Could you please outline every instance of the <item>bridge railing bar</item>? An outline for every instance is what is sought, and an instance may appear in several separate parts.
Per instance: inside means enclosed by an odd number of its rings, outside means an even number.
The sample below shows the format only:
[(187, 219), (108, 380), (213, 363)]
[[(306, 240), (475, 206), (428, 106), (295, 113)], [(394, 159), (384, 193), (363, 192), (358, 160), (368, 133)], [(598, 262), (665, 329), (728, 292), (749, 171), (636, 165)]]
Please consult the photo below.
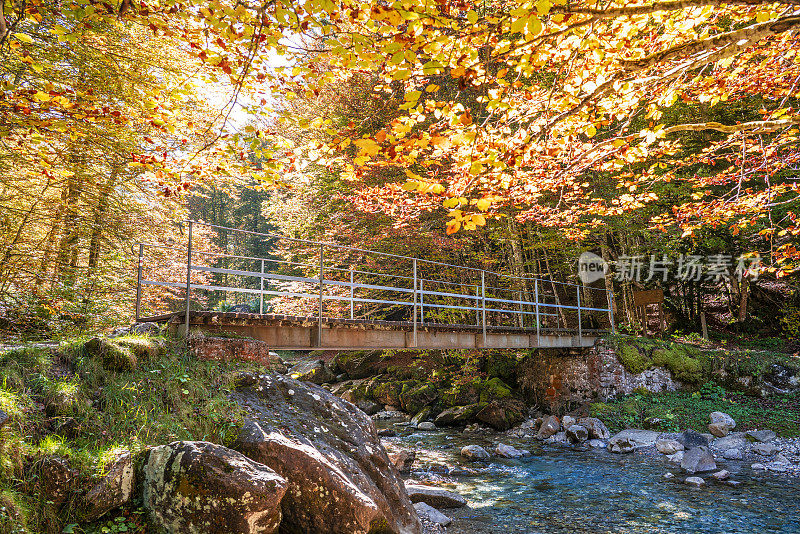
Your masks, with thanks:
[[(481, 328), (485, 346), (489, 312), (495, 314), (493, 324), (503, 323), (516, 315), (520, 327), (525, 328), (525, 315), (535, 316), (537, 340), (543, 328), (553, 328), (542, 323), (548, 318), (555, 318), (557, 327), (569, 318), (563, 329), (576, 319), (578, 339), (582, 339), (584, 313), (607, 312), (613, 330), (613, 297), (604, 289), (532, 277), (523, 277), (434, 261), (334, 244), (249, 231), (189, 221), (189, 242), (186, 248), (186, 284), (147, 279), (144, 273), (146, 261), (145, 252), (148, 247), (178, 251), (177, 247), (148, 243), (139, 243), (137, 271), (136, 316), (141, 318), (142, 286), (181, 287), (185, 290), (186, 329), (189, 328), (189, 312), (193, 301), (192, 291), (197, 289), (258, 295), (258, 310), (262, 315), (265, 310), (265, 296), (279, 296), (317, 299), (318, 342), (322, 344), (325, 301), (345, 301), (349, 306), (349, 317), (355, 319), (355, 303), (371, 303), (381, 305), (393, 305), (411, 308), (415, 347), (418, 339), (418, 324), (426, 324), (426, 309), (475, 311), (477, 323)], [(248, 256), (195, 250), (192, 233), (195, 224), (247, 234), (315, 245), (319, 252), (318, 264), (291, 261), (274, 258)], [(413, 268), (412, 276), (327, 265), (326, 247), (388, 258), (409, 260)], [(481, 273), (480, 286), (468, 281), (451, 281), (420, 273), (420, 265), (441, 266), (457, 270), (454, 275), (464, 280), (462, 273)], [(195, 263), (193, 254), (209, 258), (240, 260), (258, 262), (255, 270), (217, 267)], [(305, 269), (317, 266), (319, 277), (279, 274), (267, 271), (267, 265), (298, 267)], [(192, 283), (192, 271), (226, 275), (224, 283)], [(298, 291), (290, 286), (267, 287), (265, 280), (317, 285), (317, 292)], [(592, 305), (597, 300), (589, 295), (591, 301), (588, 306), (582, 300), (582, 291), (604, 291), (609, 308)], [(359, 274), (386, 280), (409, 280), (411, 287), (390, 283), (361, 283), (354, 278)], [(454, 291), (438, 290), (437, 284), (457, 288), (475, 287), (475, 295)], [(487, 281), (488, 276), (514, 281), (513, 287), (500, 287)], [(257, 278), (256, 289), (247, 281), (245, 287), (240, 287), (236, 277)], [(575, 287), (575, 306), (570, 302), (571, 298), (561, 291), (561, 287)], [(533, 282), (533, 298), (528, 297), (525, 282)], [(412, 300), (391, 298), (392, 294), (411, 294)], [(433, 319), (445, 317), (452, 323), (453, 314), (433, 315)], [(538, 281), (543, 280), (549, 285), (543, 294)], [(347, 293), (325, 291), (335, 287), (343, 288)], [(356, 295), (356, 290), (367, 291), (367, 296)], [(369, 298), (372, 291), (378, 292), (377, 298)], [(345, 281), (336, 273), (346, 273)], [(228, 283), (228, 275), (235, 277), (232, 283)], [(458, 300), (467, 301), (468, 305), (461, 305)], [(546, 302), (554, 298), (556, 303)]]

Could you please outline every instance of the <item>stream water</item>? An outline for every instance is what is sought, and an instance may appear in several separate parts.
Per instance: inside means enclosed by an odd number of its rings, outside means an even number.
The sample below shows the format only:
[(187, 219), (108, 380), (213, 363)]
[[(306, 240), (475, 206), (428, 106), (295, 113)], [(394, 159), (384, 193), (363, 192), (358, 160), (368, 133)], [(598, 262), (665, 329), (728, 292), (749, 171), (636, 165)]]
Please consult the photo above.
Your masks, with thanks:
[[(462, 494), (469, 502), (469, 507), (458, 510), (443, 510), (455, 520), (447, 532), (464, 533), (620, 533), (705, 533), (800, 533), (800, 480), (783, 475), (752, 470), (741, 462), (718, 462), (719, 467), (728, 470), (741, 485), (732, 488), (706, 476), (707, 486), (694, 489), (680, 482), (685, 476), (657, 453), (636, 452), (624, 455), (608, 453), (604, 450), (577, 451), (567, 448), (544, 446), (532, 440), (505, 439), (500, 435), (488, 436), (438, 432), (406, 432), (388, 440), (402, 448), (417, 450), (417, 459), (410, 478), (422, 482), (432, 482)], [(465, 444), (479, 444), (491, 451), (499, 441), (530, 450), (533, 456), (517, 460), (493, 458), (488, 464), (469, 463), (460, 458), (459, 450)], [(444, 466), (476, 468), (477, 473), (443, 474)], [(668, 470), (676, 474), (675, 481), (664, 480), (662, 476)]]

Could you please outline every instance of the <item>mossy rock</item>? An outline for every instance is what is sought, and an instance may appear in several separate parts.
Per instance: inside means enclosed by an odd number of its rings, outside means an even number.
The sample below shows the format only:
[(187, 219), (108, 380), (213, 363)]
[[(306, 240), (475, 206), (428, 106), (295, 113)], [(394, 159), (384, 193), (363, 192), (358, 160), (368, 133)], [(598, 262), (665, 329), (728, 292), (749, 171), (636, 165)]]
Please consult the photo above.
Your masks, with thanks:
[(493, 352), (488, 355), (486, 362), (486, 373), (489, 378), (499, 378), (505, 382), (510, 383), (515, 382), (517, 361), (516, 354), (512, 351), (501, 351)]
[(385, 405), (400, 406), (400, 397), (403, 385), (399, 382), (395, 381), (391, 381), (377, 384), (372, 393), (372, 397), (375, 401)]
[(109, 371), (120, 372), (129, 372), (136, 369), (138, 361), (136, 356), (132, 350), (126, 347), (121, 346), (114, 342), (105, 338), (95, 337), (85, 343), (83, 347), (85, 353), (102, 364), (103, 368)]
[(486, 381), (481, 388), (480, 399), (480, 403), (487, 403), (496, 400), (509, 399), (512, 395), (512, 391), (510, 387), (499, 378), (496, 377)]
[(414, 377), (414, 370), (407, 366), (388, 366), (386, 369), (387, 374), (393, 377), (398, 380), (408, 380)]
[(331, 369), (337, 374), (346, 373), (350, 379), (361, 379), (386, 373), (385, 357), (382, 351), (349, 351), (339, 353), (330, 364)]
[(64, 416), (76, 414), (79, 409), (79, 403), (83, 401), (83, 397), (78, 383), (72, 380), (53, 380), (45, 383), (42, 393), (45, 406), (46, 414), (51, 417), (56, 416)]
[(417, 413), (423, 408), (437, 400), (440, 396), (433, 384), (425, 383), (417, 386), (408, 388), (404, 387), (403, 391), (400, 395), (401, 407), (408, 413)]
[(505, 431), (524, 420), (525, 404), (517, 399), (507, 399), (500, 401), (496, 400), (489, 402), (483, 402), (479, 404), (479, 409), (475, 416), (476, 419), (486, 424), (499, 431)]
[(122, 336), (124, 337), (115, 338), (113, 342), (119, 346), (131, 350), (140, 362), (160, 357), (166, 354), (167, 347), (165, 339), (158, 337), (136, 336)]
[(652, 360), (648, 357), (646, 351), (633, 344), (624, 343), (618, 352), (619, 358), (624, 367), (631, 373), (640, 373), (648, 369), (652, 364)]
[(480, 398), (480, 391), (482, 384), (480, 378), (475, 378), (468, 382), (455, 384), (444, 393), (442, 399), (443, 403), (448, 406), (463, 406), (473, 404), (479, 402)]

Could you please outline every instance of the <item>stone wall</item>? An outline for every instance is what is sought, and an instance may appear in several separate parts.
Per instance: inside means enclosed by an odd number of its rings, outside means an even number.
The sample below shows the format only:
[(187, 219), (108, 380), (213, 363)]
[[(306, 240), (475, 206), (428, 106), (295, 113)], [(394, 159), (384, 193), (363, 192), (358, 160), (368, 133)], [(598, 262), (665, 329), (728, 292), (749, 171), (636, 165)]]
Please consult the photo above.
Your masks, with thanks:
[(620, 361), (612, 344), (601, 340), (593, 348), (567, 351), (545, 349), (534, 351), (520, 363), (517, 372), (518, 384), (527, 400), (552, 413), (559, 413), (573, 410), (589, 401), (606, 399), (633, 392), (636, 388), (643, 388), (653, 392), (670, 391), (684, 388), (684, 384), (674, 378), (669, 370), (659, 367), (646, 370), (640, 373), (632, 373), (626, 370)]

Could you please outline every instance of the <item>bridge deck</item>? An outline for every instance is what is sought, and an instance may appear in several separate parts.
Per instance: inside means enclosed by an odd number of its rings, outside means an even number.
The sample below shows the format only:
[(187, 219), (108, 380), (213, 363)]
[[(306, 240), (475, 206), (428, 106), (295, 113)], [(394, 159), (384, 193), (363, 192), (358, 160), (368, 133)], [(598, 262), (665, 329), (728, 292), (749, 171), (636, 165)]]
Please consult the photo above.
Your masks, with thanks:
[[(419, 323), (415, 326), (413, 322), (358, 319), (323, 318), (321, 328), (319, 319), (315, 317), (247, 313), (191, 311), (189, 320), (191, 332), (219, 333), (241, 335), (265, 341), (272, 349), (324, 350), (395, 349), (424, 349), (575, 348), (592, 346), (606, 330), (584, 329), (579, 335), (572, 329), (540, 329), (503, 326), (463, 325)], [(180, 312), (139, 319), (144, 322), (165, 322), (174, 333), (185, 336), (185, 312)]]

